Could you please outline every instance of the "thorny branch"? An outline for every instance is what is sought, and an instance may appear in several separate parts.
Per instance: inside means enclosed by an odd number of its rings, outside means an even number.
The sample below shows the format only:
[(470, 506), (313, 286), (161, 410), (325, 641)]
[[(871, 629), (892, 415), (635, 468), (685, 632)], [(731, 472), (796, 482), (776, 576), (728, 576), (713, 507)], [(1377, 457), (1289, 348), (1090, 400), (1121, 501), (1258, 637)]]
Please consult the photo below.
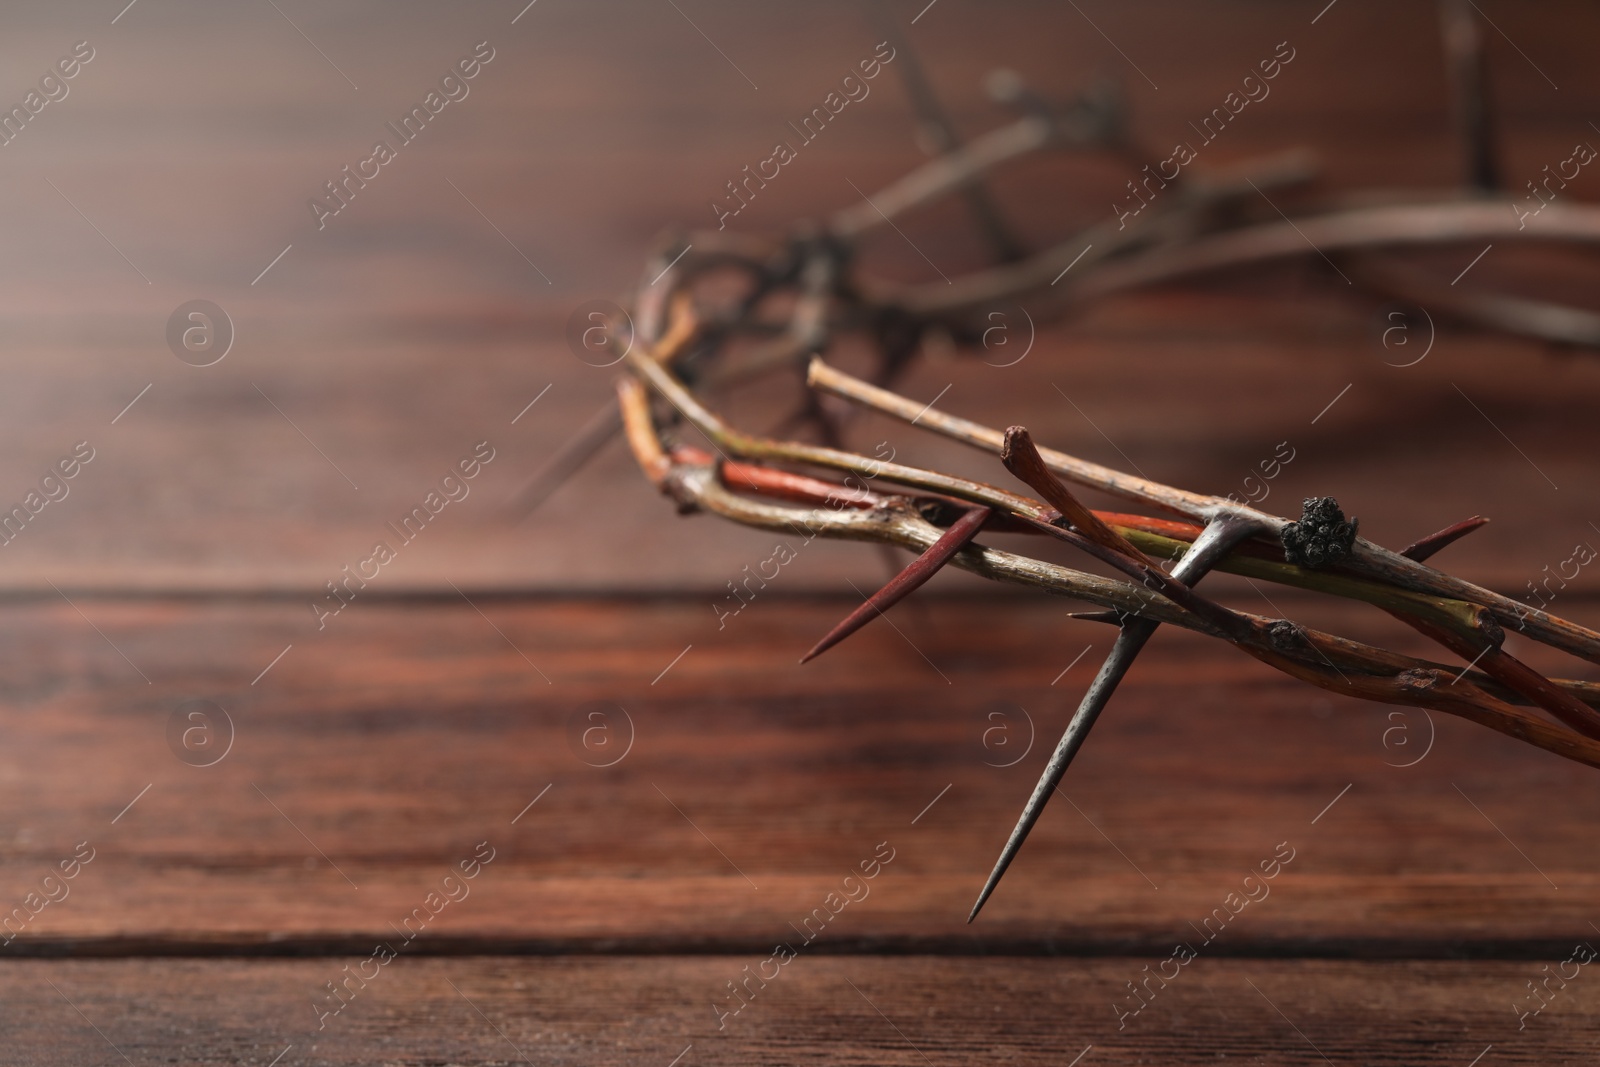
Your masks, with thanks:
[[(1361, 537), (1332, 500), (1310, 501), (1296, 520), (1127, 474), (1036, 444), (1023, 427), (991, 428), (900, 396), (891, 383), (931, 335), (972, 343), (981, 336), (986, 308), (1030, 298), (1041, 311), (1063, 312), (1128, 288), (1321, 250), (1340, 259), (1363, 283), (1387, 292), (1441, 291), (1442, 284), (1380, 260), (1384, 250), (1486, 239), (1600, 243), (1600, 208), (1552, 204), (1528, 228), (1495, 186), (1483, 100), (1458, 100), (1474, 192), (1430, 200), (1369, 195), (1288, 218), (1261, 209), (1261, 189), (1302, 185), (1315, 171), (1307, 156), (1295, 154), (1220, 174), (1185, 176), (1177, 191), (1133, 228), (1102, 223), (1042, 251), (1027, 252), (1002, 222), (982, 176), (1005, 163), (1045, 150), (1103, 150), (1137, 156), (1114, 97), (1096, 89), (1057, 113), (1008, 75), (996, 94), (1023, 110), (1022, 118), (962, 144), (914, 67), (912, 96), (941, 154), (868, 199), (781, 240), (707, 232), (665, 245), (631, 304), (633, 336), (615, 406), (601, 413), (549, 470), (573, 470), (620, 425), (643, 472), (685, 512), (701, 511), (752, 527), (901, 546), (918, 558), (806, 653), (809, 660), (871, 621), (946, 565), (1094, 605), (1085, 617), (1119, 626), (1118, 640), (1063, 737), (972, 912), (981, 908), (1137, 652), (1161, 623), (1214, 637), (1288, 675), (1333, 692), (1454, 714), (1565, 758), (1600, 768), (1600, 683), (1548, 678), (1504, 650), (1506, 630), (1591, 663), (1600, 663), (1600, 634), (1433, 568), (1423, 561), (1486, 521), (1474, 516), (1396, 553)], [(867, 276), (854, 265), (857, 246), (892, 220), (947, 195), (963, 198), (1002, 263), (943, 285), (901, 286)], [(1466, 663), (1465, 668), (1408, 656), (1292, 622), (1231, 609), (1194, 590), (1212, 569), (1368, 603), (1397, 618)], [(1037, 496), (848, 450), (823, 394), (988, 453)], [(804, 370), (807, 400), (794, 420), (816, 423), (825, 445), (742, 432), (715, 413), (708, 398), (731, 384), (784, 369)], [(1467, 300), (1452, 295), (1447, 306), (1461, 319), (1544, 339), (1582, 345), (1600, 342), (1600, 314), (1504, 296)], [(993, 532), (1034, 534), (1064, 541), (1124, 575), (1113, 579), (980, 543)], [(879, 360), (872, 382), (850, 375), (819, 358), (847, 334), (866, 336)], [(1069, 486), (1087, 487), (1168, 517), (1090, 510)], [(1462, 94), (1482, 92), (1471, 51), (1462, 44), (1453, 82)], [(662, 436), (687, 425), (703, 435), (712, 452)], [(1069, 284), (1056, 286), (1068, 264), (1076, 264)], [(1466, 32), (1454, 15), (1446, 31)]]

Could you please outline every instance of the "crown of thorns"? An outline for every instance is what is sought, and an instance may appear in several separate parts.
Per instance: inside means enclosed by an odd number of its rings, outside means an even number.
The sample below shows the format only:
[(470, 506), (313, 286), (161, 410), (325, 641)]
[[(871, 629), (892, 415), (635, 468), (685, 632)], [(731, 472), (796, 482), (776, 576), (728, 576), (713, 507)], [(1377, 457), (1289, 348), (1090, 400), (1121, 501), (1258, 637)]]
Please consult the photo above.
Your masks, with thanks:
[[(925, 128), (943, 131), (939, 156), (827, 221), (772, 239), (713, 230), (667, 241), (615, 329), (631, 333), (614, 406), (604, 409), (528, 490), (534, 504), (621, 425), (642, 471), (685, 512), (704, 512), (744, 525), (903, 546), (917, 558), (809, 650), (808, 660), (851, 634), (950, 564), (989, 579), (1023, 585), (1095, 606), (1077, 616), (1118, 626), (1113, 647), (1065, 732), (972, 911), (976, 917), (1140, 648), (1163, 622), (1205, 634), (1296, 678), (1334, 692), (1457, 715), (1568, 759), (1600, 768), (1600, 683), (1546, 677), (1504, 649), (1505, 630), (1591, 663), (1600, 663), (1600, 634), (1426, 565), (1434, 553), (1488, 521), (1469, 517), (1396, 552), (1364, 539), (1332, 498), (1309, 499), (1293, 521), (1233, 501), (1157, 483), (1041, 446), (1019, 425), (1001, 431), (907, 399), (888, 388), (931, 335), (976, 345), (994, 307), (1027, 301), (1036, 316), (1064, 313), (1117, 291), (1222, 268), (1314, 253), (1390, 296), (1426, 293), (1432, 305), (1470, 323), (1560, 343), (1600, 345), (1600, 315), (1491, 293), (1465, 296), (1381, 260), (1388, 249), (1479, 240), (1600, 242), (1600, 210), (1577, 203), (1548, 204), (1532, 226), (1510, 198), (1494, 193), (1480, 83), (1465, 76), (1468, 155), (1476, 188), (1455, 197), (1333, 203), (1289, 219), (1264, 194), (1310, 178), (1308, 159), (1298, 154), (1222, 174), (1185, 174), (1135, 227), (1101, 223), (1038, 253), (1024, 253), (981, 182), (990, 168), (1043, 150), (1094, 149), (1145, 159), (1127, 135), (1117, 94), (1096, 87), (1061, 109), (1046, 105), (1011, 76), (995, 80), (999, 95), (1022, 110), (1023, 116), (962, 146), (914, 69), (906, 77)], [(1002, 263), (939, 285), (896, 285), (858, 270), (855, 252), (863, 240), (912, 209), (950, 194), (966, 199)], [(1195, 586), (1212, 569), (1371, 604), (1420, 632), (1467, 666), (1412, 657), (1282, 619), (1235, 610), (1200, 594)], [(1034, 495), (850, 451), (839, 412), (820, 401), (825, 394), (990, 453)], [(773, 437), (742, 433), (712, 411), (703, 398), (729, 385), (787, 368), (804, 368), (807, 390), (802, 408)], [(983, 532), (1024, 533), (1064, 541), (1123, 575), (1112, 579), (978, 542)], [(877, 361), (872, 381), (846, 374), (820, 357), (844, 333), (867, 336)], [(1069, 486), (1088, 487), (1159, 515), (1090, 510)], [(664, 439), (687, 425), (702, 433), (712, 451)], [(804, 423), (816, 428), (821, 445), (783, 437)], [(1458, 73), (1475, 59), (1456, 55)]]

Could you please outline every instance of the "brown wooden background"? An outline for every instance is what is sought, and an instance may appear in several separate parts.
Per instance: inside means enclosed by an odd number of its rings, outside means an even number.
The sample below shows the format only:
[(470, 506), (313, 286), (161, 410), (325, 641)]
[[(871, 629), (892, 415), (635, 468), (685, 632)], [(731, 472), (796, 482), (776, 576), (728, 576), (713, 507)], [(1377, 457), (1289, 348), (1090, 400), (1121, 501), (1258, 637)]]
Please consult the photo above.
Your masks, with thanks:
[[(1592, 1063), (1600, 1038), (1596, 978), (1586, 969), (1520, 1030), (1512, 1004), (1600, 928), (1596, 777), (1466, 724), (1329, 697), (1180, 633), (1157, 637), (979, 924), (962, 920), (1037, 772), (1110, 639), (1057, 604), (1001, 595), (954, 574), (814, 665), (794, 660), (883, 570), (870, 550), (818, 543), (723, 631), (710, 608), (724, 582), (770, 552), (770, 537), (672, 513), (613, 447), (524, 524), (505, 519), (505, 503), (605, 397), (610, 379), (566, 351), (561, 328), (576, 304), (633, 286), (663, 231), (711, 222), (708, 201), (877, 42), (858, 5), (674, 2), (390, 4), (83, 2), (8, 4), (0, 37), (0, 102), (14, 101), (79, 39), (97, 56), (0, 156), (0, 500), (19, 499), (74, 441), (91, 441), (96, 460), (0, 554), (0, 903), (13, 909), (83, 840), (96, 857), (0, 954), (0, 1040), (11, 1063), (1058, 1063)], [(1600, 358), (1442, 327), (1426, 361), (1382, 344), (1388, 305), (1310, 263), (1127, 297), (1048, 329), (1016, 367), (929, 358), (903, 387), (946, 408), (1178, 484), (1226, 494), (1283, 439), (1297, 451), (1266, 505), (1291, 513), (1306, 493), (1338, 495), (1372, 538), (1394, 546), (1479, 511), (1496, 521), (1439, 562), (1511, 594), (1600, 533), (1594, 458)], [(1163, 145), (1286, 39), (1297, 59), (1202, 157), (1212, 167), (1303, 144), (1319, 151), (1327, 189), (1443, 187), (1457, 177), (1432, 4), (1003, 4), (937, 0), (908, 33), (966, 134), (1002, 121), (978, 82), (999, 66), (1060, 99), (1102, 74), (1125, 84), (1138, 134)], [(1483, 4), (1508, 182), (1519, 187), (1600, 131), (1590, 6)], [(921, 160), (893, 65), (734, 224), (761, 230), (828, 213)], [(1128, 174), (1104, 159), (1055, 157), (998, 180), (1009, 218), (1035, 244), (1104, 218)], [(498, 451), (474, 487), (322, 632), (306, 603), (483, 438)], [(305, 202), (482, 39), (496, 52), (473, 86), (319, 233)], [(485, 839), (497, 858), (418, 940), (319, 1031), (312, 1002)], [(1113, 1003), (1285, 840), (1297, 857), (1193, 964), (1120, 1032)], [(724, 1029), (710, 1008), (882, 841), (896, 859)], [(1495, 247), (1460, 285), (1592, 291), (1593, 263)], [(172, 309), (200, 296), (222, 304), (238, 330), (228, 357), (201, 370), (175, 360), (162, 336)], [(175, 708), (208, 699), (230, 714), (234, 747), (213, 767), (185, 766), (166, 740)], [(954, 211), (910, 217), (905, 231), (948, 274), (982, 265), (983, 252)], [(992, 463), (902, 429), (859, 424), (860, 441), (892, 434), (902, 456), (998, 479)], [(1416, 649), (1382, 618), (1284, 597), (1288, 613)], [(572, 740), (591, 701), (612, 706), (609, 743), (632, 747), (609, 769)], [(892, 233), (864, 252), (884, 274), (934, 277)], [(1587, 570), (1553, 608), (1593, 624), (1597, 578)], [(781, 384), (744, 398), (750, 426), (772, 421), (793, 395)], [(1463, 246), (1433, 260), (1447, 279), (1482, 249)], [(1585, 172), (1563, 196), (1595, 200), (1600, 180)]]

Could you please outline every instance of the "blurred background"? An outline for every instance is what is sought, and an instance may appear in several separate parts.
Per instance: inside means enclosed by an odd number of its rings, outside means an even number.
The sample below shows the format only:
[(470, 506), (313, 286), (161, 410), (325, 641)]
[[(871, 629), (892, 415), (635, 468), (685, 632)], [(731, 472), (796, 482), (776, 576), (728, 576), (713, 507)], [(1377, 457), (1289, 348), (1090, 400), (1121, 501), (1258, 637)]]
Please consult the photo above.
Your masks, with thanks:
[[(712, 203), (883, 39), (861, 5), (537, 3), (511, 20), (496, 4), (220, 5), (141, 0), (112, 21), (99, 3), (10, 4), (0, 50), (17, 103), (80, 40), (95, 56), (0, 154), (6, 178), (0, 308), (9, 386), (0, 397), (0, 482), (18, 497), (75, 441), (90, 440), (97, 457), (68, 499), (7, 548), (6, 587), (316, 588), (354, 560), (475, 442), (490, 439), (498, 456), (464, 502), (383, 575), (389, 587), (457, 584), (562, 589), (715, 588), (765, 536), (670, 514), (615, 444), (523, 523), (507, 522), (506, 505), (607, 398), (612, 374), (575, 359), (562, 332), (578, 304), (631, 291), (666, 235), (716, 224)], [(1194, 490), (1229, 493), (1284, 439), (1296, 453), (1263, 506), (1293, 515), (1307, 493), (1337, 495), (1377, 541), (1398, 545), (1475, 512), (1496, 522), (1456, 550), (1456, 567), (1507, 592), (1518, 588), (1595, 519), (1587, 437), (1600, 360), (1437, 323), (1442, 335), (1419, 364), (1396, 304), (1354, 289), (1312, 256), (1115, 298), (1044, 328), (1021, 363), (931, 354), (900, 384), (904, 392), (989, 424), (1025, 423), (1053, 446)], [(1126, 10), (1020, 3), (940, 3), (923, 13), (890, 5), (961, 133), (971, 138), (1013, 117), (982, 91), (987, 73), (1005, 68), (1057, 103), (1103, 80), (1121, 86), (1133, 135), (1153, 148), (1180, 139), (1284, 41), (1296, 58), (1191, 166), (1197, 173), (1296, 148), (1313, 150), (1323, 176), (1311, 193), (1446, 188), (1463, 179), (1435, 4), (1367, 5), (1345, 0), (1317, 19), (1279, 3), (1149, 4)], [(1597, 99), (1582, 44), (1597, 15), (1578, 4), (1495, 11), (1483, 29), (1503, 181), (1517, 192), (1590, 138)], [(777, 232), (860, 201), (926, 158), (894, 63), (728, 227), (750, 233)], [(1051, 153), (1002, 170), (993, 183), (1009, 225), (1034, 249), (1111, 218), (1136, 173), (1112, 153)], [(878, 274), (921, 282), (986, 266), (988, 253), (957, 204), (946, 203), (872, 236), (861, 255)], [(308, 202), (358, 162), (480, 41), (495, 55), (425, 130), (321, 228)], [(1547, 296), (1595, 280), (1584, 257), (1561, 256), (1542, 282), (1520, 249), (1505, 244), (1459, 283)], [(176, 360), (164, 336), (172, 313), (195, 298), (220, 305), (235, 330), (226, 358), (202, 369)], [(827, 544), (795, 570), (794, 585), (821, 588), (881, 573), (869, 553)], [(989, 463), (928, 439), (903, 455), (994, 477)], [(1448, 280), (1483, 248), (1464, 244), (1433, 256), (1434, 275)], [(797, 390), (774, 384), (761, 394), (778, 415)], [(1590, 199), (1587, 169), (1560, 196)]]

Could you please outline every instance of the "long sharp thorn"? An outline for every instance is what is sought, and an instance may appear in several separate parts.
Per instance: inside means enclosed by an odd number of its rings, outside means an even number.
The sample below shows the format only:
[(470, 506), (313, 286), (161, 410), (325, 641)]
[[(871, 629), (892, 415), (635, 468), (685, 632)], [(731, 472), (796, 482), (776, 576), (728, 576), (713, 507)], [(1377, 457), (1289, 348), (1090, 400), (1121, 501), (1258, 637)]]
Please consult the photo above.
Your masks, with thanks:
[(1124, 620), (1123, 614), (1115, 611), (1097, 611), (1093, 612), (1080, 612), (1068, 613), (1067, 617), (1083, 621), (1089, 621), (1120, 626)]
[[(1160, 624), (1137, 616), (1127, 621), (1068, 725), (970, 913), (968, 923), (972, 922), (993, 892), (1031, 830), (1098, 717), (1143, 646)], [(1223, 514), (1212, 520), (1174, 568), (1172, 578), (1192, 586), (1240, 541), (1259, 530), (1259, 522), (1239, 515)]]
[(1426, 537), (1401, 550), (1398, 554), (1418, 562), (1424, 561), (1443, 548), (1488, 523), (1490, 519), (1480, 516), (1476, 516), (1454, 524)]
[(978, 507), (970, 510), (948, 528), (940, 538), (830, 631), (799, 661), (804, 664), (852, 634), (927, 581), (951, 558), (974, 538), (992, 513), (989, 507)]
[(611, 401), (587, 421), (577, 434), (560, 448), (506, 507), (507, 516), (514, 521), (524, 520), (569, 479), (622, 429), (622, 419), (618, 405)]
[(967, 921), (971, 923), (991, 895), (1042, 812), (1044, 806), (1123, 676), (1158, 624), (1141, 619), (1132, 619), (1122, 628), (1057, 746), (973, 907)]

